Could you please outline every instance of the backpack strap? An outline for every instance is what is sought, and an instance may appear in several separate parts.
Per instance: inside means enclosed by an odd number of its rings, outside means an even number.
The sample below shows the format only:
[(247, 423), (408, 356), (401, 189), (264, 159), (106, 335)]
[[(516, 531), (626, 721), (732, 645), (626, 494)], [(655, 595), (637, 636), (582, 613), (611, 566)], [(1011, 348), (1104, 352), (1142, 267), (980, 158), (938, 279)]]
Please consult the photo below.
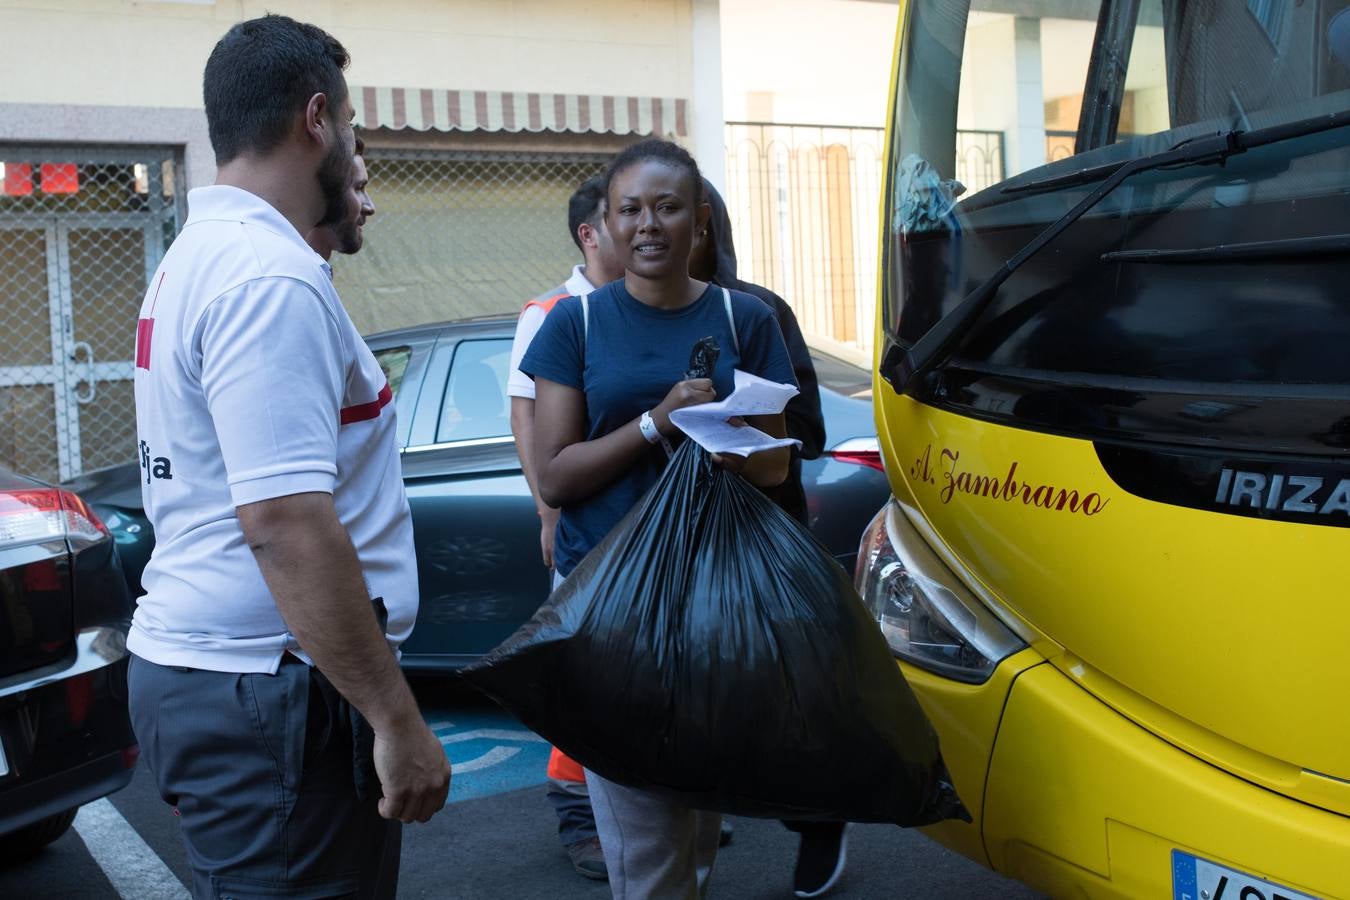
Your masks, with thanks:
[(589, 299), (590, 293), (588, 292), (580, 297), (583, 315), (583, 343), (587, 339), (589, 328)]
[(724, 306), (730, 327), (733, 343), (733, 347), (739, 356), (740, 350), (736, 326), (734, 318), (730, 293), (728, 289), (723, 286), (722, 290)]

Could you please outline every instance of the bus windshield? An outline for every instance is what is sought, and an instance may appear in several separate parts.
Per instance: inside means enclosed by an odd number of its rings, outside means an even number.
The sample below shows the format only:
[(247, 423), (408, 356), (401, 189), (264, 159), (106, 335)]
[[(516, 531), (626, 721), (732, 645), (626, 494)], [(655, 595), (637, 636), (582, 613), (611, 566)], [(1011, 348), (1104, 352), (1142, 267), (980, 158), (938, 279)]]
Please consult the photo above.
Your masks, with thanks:
[[(1350, 11), (1341, 0), (912, 0), (906, 5), (893, 126), (885, 228), (884, 322), (890, 344), (909, 349), (964, 297), (1081, 200), (1124, 161), (1160, 153), (1223, 132), (1249, 132), (1350, 110)], [(1254, 148), (1239, 156), (1158, 168), (1129, 177), (1011, 276), (954, 349), (948, 368), (1012, 377), (1219, 396), (1268, 393), (1319, 398), (1350, 393), (1350, 147), (1350, 126), (1339, 126)]]

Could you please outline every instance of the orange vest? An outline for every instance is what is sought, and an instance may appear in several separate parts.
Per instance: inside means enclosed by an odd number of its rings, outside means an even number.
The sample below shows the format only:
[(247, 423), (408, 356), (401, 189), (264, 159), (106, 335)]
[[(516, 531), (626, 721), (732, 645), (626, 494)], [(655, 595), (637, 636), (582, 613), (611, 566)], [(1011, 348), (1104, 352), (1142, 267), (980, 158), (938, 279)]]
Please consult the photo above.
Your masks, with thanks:
[(527, 303), (522, 310), (528, 309), (533, 306), (537, 306), (543, 309), (546, 316), (558, 302), (570, 295), (567, 290), (560, 288), (546, 294), (543, 294)]
[(547, 769), (547, 774), (549, 778), (561, 781), (578, 782), (586, 782), (585, 774), (582, 766), (553, 746)]

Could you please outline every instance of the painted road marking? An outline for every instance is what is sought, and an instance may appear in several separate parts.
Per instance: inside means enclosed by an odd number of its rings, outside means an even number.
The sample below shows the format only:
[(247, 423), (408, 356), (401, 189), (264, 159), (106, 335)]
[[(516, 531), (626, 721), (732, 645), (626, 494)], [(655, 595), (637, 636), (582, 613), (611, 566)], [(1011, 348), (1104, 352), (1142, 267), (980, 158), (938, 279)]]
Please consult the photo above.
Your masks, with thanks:
[(446, 744), (455, 743), (469, 740), (486, 739), (547, 743), (543, 738), (529, 731), (521, 729), (476, 729), (471, 731), (451, 733), (440, 737), (441, 743)]
[(506, 712), (499, 710), (477, 710), (465, 713), (428, 710), (424, 713), (430, 727), (441, 742), (452, 765), (453, 775), (448, 803), (456, 803), (544, 784), (548, 781), (546, 771), (550, 747), (544, 739), (524, 728)]
[(137, 900), (190, 900), (190, 893), (166, 865), (108, 800), (104, 798), (82, 806), (75, 817), (74, 826), (92, 857), (121, 897)]
[(520, 748), (497, 746), (481, 756), (465, 761), (453, 763), (453, 772), (456, 776), (466, 774), (496, 765), (512, 758), (520, 752)]

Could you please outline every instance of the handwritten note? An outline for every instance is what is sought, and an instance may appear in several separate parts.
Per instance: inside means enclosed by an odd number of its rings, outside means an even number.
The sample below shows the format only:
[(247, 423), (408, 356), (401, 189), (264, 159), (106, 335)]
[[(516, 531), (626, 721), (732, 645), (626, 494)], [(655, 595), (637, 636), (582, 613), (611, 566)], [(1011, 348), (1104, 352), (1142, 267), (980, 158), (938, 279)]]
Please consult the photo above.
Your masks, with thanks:
[(723, 400), (683, 408), (670, 413), (670, 420), (689, 437), (710, 452), (746, 456), (765, 450), (789, 446), (800, 446), (800, 441), (788, 438), (775, 438), (751, 426), (736, 426), (728, 422), (729, 418), (781, 413), (790, 399), (799, 393), (795, 386), (770, 381), (740, 370), (734, 370), (734, 392)]

